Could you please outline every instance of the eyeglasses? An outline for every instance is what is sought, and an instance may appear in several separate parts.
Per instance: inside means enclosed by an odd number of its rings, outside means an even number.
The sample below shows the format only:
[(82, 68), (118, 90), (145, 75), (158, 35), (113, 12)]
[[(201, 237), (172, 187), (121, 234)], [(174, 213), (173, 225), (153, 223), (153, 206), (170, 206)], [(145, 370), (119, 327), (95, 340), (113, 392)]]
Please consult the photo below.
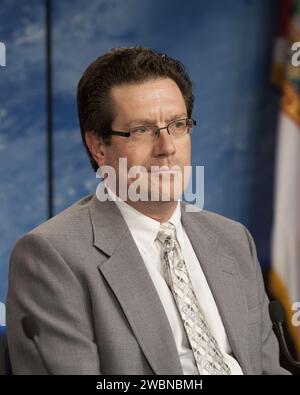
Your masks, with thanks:
[(167, 126), (160, 128), (155, 125), (145, 125), (139, 126), (132, 128), (127, 131), (121, 131), (109, 130), (108, 133), (110, 135), (114, 135), (126, 137), (130, 137), (130, 141), (135, 142), (147, 142), (151, 141), (160, 136), (160, 132), (165, 129), (167, 130), (168, 134), (175, 138), (178, 138), (190, 133), (191, 129), (196, 125), (196, 121), (190, 118), (184, 118), (171, 121)]

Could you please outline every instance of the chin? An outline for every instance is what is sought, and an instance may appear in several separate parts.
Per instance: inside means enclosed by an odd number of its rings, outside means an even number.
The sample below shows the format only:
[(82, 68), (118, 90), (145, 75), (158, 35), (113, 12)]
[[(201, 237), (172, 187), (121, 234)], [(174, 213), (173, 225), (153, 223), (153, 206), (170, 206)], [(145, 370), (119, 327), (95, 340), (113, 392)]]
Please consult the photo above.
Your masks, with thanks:
[(163, 185), (165, 186), (159, 185), (159, 187), (149, 187), (149, 193), (148, 195), (149, 201), (159, 202), (163, 203), (163, 202), (167, 203), (174, 202), (178, 201), (181, 197), (183, 191), (182, 187), (177, 187), (175, 190), (173, 183), (170, 185)]

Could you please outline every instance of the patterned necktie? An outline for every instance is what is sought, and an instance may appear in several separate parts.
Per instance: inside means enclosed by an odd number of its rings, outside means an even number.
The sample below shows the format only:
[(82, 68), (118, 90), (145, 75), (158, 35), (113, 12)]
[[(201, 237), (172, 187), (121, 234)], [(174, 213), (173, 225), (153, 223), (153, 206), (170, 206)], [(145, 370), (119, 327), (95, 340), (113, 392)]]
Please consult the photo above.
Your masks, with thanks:
[(168, 222), (161, 225), (156, 239), (160, 241), (163, 246), (162, 257), (163, 272), (167, 283), (172, 292), (181, 317), (194, 355), (198, 370), (200, 375), (227, 375), (232, 374), (228, 365), (227, 365), (215, 339), (212, 334), (197, 300), (180, 247), (176, 238), (176, 231), (175, 227), (172, 223)]

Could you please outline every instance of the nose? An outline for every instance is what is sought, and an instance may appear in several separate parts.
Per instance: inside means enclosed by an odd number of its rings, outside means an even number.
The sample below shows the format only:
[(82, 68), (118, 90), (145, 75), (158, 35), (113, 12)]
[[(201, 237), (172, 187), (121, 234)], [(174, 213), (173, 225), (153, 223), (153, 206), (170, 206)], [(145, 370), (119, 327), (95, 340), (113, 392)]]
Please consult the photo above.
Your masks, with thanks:
[(154, 156), (169, 156), (175, 154), (176, 150), (174, 142), (172, 136), (168, 133), (167, 129), (164, 129), (160, 130), (159, 135), (160, 136), (156, 137), (156, 140), (154, 144)]

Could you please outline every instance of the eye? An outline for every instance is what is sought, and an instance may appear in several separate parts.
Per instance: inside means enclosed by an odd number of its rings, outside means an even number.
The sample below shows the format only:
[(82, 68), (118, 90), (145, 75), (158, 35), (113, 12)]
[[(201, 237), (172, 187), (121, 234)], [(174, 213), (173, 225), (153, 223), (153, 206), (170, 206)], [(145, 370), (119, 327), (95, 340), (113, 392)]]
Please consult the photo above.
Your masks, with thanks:
[(149, 130), (150, 128), (146, 126), (137, 126), (139, 127), (135, 127), (131, 129), (131, 133), (138, 134), (143, 134), (149, 132)]
[(174, 127), (178, 129), (182, 128), (186, 126), (186, 121), (184, 120), (179, 120), (174, 122)]

